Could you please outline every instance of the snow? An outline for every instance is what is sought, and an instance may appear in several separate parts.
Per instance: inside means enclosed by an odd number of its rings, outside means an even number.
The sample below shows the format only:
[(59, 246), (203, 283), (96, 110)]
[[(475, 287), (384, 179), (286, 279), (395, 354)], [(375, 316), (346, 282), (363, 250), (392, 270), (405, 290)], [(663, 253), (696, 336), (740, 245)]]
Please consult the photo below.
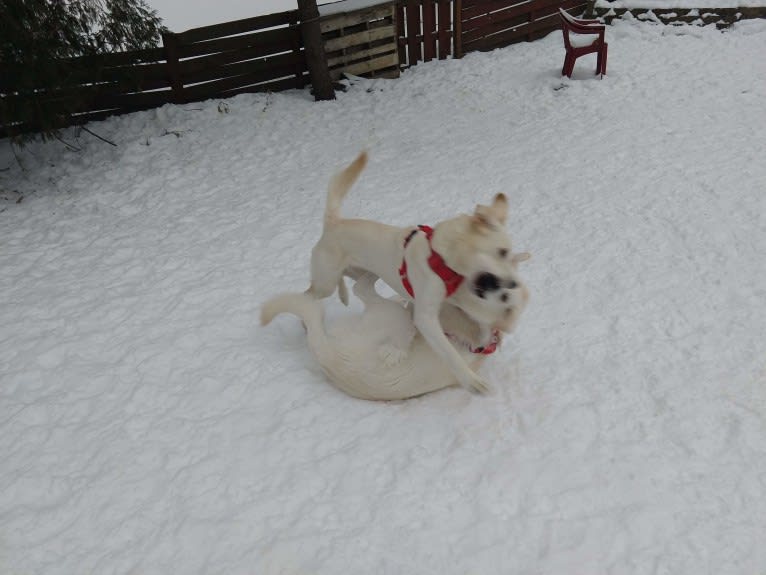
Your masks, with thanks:
[(689, 9), (723, 9), (745, 7), (761, 7), (765, 5), (763, 0), (612, 0), (596, 0), (595, 5), (596, 8), (610, 8), (619, 9), (623, 8), (632, 9), (664, 9), (668, 8)]
[[(723, 33), (709, 27), (667, 27), (633, 21), (608, 26), (609, 69), (603, 81), (593, 76), (595, 56), (578, 59), (573, 80), (559, 78), (563, 49), (560, 34), (486, 54), (416, 66), (397, 80), (359, 80), (333, 102), (315, 103), (306, 91), (237, 96), (222, 106), (217, 100), (137, 113), (88, 126), (118, 147), (67, 130), (62, 138), (83, 151), (68, 151), (61, 143), (33, 144), (18, 152), (23, 172), (5, 142), (0, 160), (0, 391), (0, 573), (17, 574), (470, 574), (749, 574), (766, 572), (766, 211), (764, 145), (766, 106), (766, 22), (748, 20)], [(518, 330), (483, 370), (498, 393), (481, 398), (455, 388), (406, 402), (376, 403), (350, 399), (327, 384), (308, 352), (300, 323), (286, 316), (267, 328), (258, 327), (258, 305), (275, 293), (307, 287), (309, 252), (319, 233), (327, 179), (365, 147), (371, 163), (344, 205), (345, 213), (403, 225), (438, 222), (502, 191), (511, 199), (510, 229), (517, 249), (534, 253), (521, 269), (533, 295)], [(334, 298), (327, 301), (330, 319), (348, 314)]]

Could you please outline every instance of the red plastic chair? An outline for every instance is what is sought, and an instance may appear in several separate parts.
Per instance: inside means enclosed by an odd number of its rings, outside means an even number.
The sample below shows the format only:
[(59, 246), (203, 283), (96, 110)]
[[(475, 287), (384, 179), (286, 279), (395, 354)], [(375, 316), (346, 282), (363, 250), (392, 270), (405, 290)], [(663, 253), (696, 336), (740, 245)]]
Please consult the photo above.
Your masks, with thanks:
[[(595, 73), (602, 76), (606, 73), (607, 55), (608, 45), (605, 41), (605, 25), (596, 20), (588, 20), (575, 18), (559, 7), (560, 16), (562, 21), (562, 30), (566, 52), (565, 59), (561, 74), (571, 78), (576, 58), (591, 53), (597, 53), (597, 68)], [(592, 41), (588, 36), (596, 36)]]

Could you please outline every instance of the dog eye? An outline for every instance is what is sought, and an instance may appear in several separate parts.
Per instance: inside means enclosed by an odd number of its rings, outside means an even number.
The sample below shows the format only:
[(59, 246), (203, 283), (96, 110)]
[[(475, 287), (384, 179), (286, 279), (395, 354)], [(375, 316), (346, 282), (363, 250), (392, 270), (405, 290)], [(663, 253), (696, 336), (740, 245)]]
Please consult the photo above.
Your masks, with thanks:
[(505, 259), (508, 255), (508, 249), (504, 248), (499, 248), (497, 254), (498, 252), (499, 257)]
[(508, 289), (515, 289), (518, 287), (518, 283), (514, 280), (511, 280), (507, 285)]

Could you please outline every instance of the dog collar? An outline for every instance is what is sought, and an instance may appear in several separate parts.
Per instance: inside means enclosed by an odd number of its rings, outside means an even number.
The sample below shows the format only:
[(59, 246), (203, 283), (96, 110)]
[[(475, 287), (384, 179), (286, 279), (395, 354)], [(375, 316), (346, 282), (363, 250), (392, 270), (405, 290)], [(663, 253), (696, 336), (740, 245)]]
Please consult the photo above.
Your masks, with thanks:
[[(428, 259), (429, 266), (433, 272), (441, 278), (445, 285), (447, 297), (451, 296), (459, 287), (465, 277), (459, 274), (447, 265), (441, 255), (436, 252), (431, 248), (431, 254)], [(418, 231), (424, 232), (431, 247), (431, 240), (434, 232), (433, 228), (424, 225), (420, 225), (411, 231), (405, 239), (404, 244), (405, 249), (410, 241)], [(414, 294), (412, 286), (408, 278), (406, 260), (403, 260), (399, 273), (403, 286), (409, 295), (414, 298)]]
[(500, 339), (500, 334), (498, 330), (493, 330), (489, 344), (485, 346), (473, 347), (467, 342), (449, 333), (444, 334), (451, 340), (466, 347), (471, 353), (477, 354), (488, 355), (494, 353), (497, 349)]

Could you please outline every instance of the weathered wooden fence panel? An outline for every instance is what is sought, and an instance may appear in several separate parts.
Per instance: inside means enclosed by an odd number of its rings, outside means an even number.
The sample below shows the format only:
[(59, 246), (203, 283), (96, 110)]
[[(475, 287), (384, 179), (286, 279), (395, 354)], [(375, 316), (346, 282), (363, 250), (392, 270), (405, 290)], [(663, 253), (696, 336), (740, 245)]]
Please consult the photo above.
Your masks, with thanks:
[(192, 29), (178, 34), (169, 34), (164, 37), (164, 43), (167, 49), (167, 60), (175, 102), (195, 101), (210, 98), (223, 98), (246, 92), (268, 91), (287, 87), (302, 88), (308, 83), (308, 72), (303, 53), (303, 44), (298, 23), (297, 11), (293, 10), (226, 23)]
[(585, 0), (456, 0), (456, 18), (459, 22), (459, 55), (472, 51), (486, 51), (519, 42), (535, 40), (559, 28), (558, 10), (559, 6), (572, 12), (585, 12), (588, 4)]
[(339, 79), (342, 73), (375, 77), (399, 77), (399, 59), (397, 51), (396, 14), (393, 0), (390, 2), (351, 12), (342, 12), (322, 17), (320, 22), (331, 78), (335, 80)]
[(397, 0), (397, 12), (399, 47), (399, 60), (402, 67), (415, 65), (420, 61), (427, 62), (435, 58), (444, 59), (453, 54), (452, 4), (454, 0)]
[[(177, 34), (169, 33), (163, 36), (163, 48), (110, 54), (62, 61), (60, 66), (76, 68), (80, 85), (77, 89), (77, 112), (70, 121), (82, 123), (111, 115), (157, 107), (169, 102), (181, 103), (214, 98), (226, 98), (242, 92), (276, 91), (307, 86), (309, 79), (297, 9), (193, 29)], [(493, 49), (517, 42), (533, 40), (559, 27), (557, 9), (561, 6), (575, 13), (586, 11), (586, 0), (382, 0), (376, 5), (343, 12), (343, 2), (338, 2), (321, 17), (320, 24), (332, 77), (337, 80), (343, 72), (357, 75), (395, 77), (400, 69), (437, 58), (460, 57), (466, 52)], [(12, 117), (22, 97), (55, 102), (63, 99), (63, 93), (37, 91), (21, 94), (0, 65), (0, 102), (4, 113)], [(37, 129), (22, 117), (16, 127)]]

